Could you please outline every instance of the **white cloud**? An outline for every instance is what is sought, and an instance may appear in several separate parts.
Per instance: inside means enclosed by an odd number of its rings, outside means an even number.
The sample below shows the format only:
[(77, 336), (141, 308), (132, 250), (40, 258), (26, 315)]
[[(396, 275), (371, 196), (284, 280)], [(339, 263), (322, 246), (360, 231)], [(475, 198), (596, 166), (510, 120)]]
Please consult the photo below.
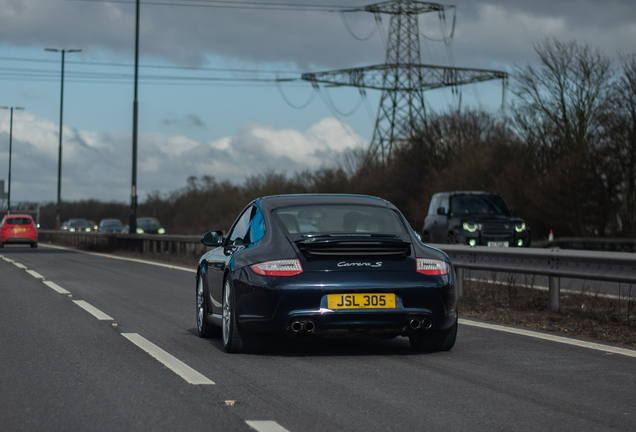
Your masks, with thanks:
[[(208, 175), (220, 180), (228, 180), (241, 184), (247, 176), (260, 174), (269, 168), (290, 174), (296, 171), (317, 168), (324, 164), (330, 164), (346, 149), (368, 144), (347, 126), (332, 118), (325, 118), (304, 131), (281, 129), (250, 123), (242, 124), (235, 135), (208, 142), (198, 142), (182, 136), (155, 133), (139, 134), (139, 146), (138, 185), (140, 197), (154, 190), (168, 192), (184, 187), (187, 177)], [(131, 180), (131, 136), (124, 133), (99, 133), (64, 129), (62, 198), (66, 200), (91, 198), (124, 201), (128, 199)], [(57, 187), (57, 155), (58, 141), (57, 128), (51, 122), (24, 112), (18, 122), (14, 117), (14, 136), (12, 178), (12, 197), (17, 201), (55, 201)], [(3, 115), (0, 119), (0, 143), (8, 142), (8, 120)], [(8, 166), (8, 145), (0, 146), (0, 166)]]

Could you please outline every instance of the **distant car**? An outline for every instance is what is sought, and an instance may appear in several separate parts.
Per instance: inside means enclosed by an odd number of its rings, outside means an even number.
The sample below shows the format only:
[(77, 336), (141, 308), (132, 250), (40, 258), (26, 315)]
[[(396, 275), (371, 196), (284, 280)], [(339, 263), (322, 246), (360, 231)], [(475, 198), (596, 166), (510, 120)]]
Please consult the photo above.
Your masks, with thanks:
[(102, 232), (110, 232), (121, 233), (125, 231), (126, 229), (122, 222), (118, 219), (103, 219), (98, 226), (97, 231)]
[(79, 218), (70, 219), (61, 226), (61, 229), (66, 230), (70, 232), (88, 232), (92, 231), (93, 224), (85, 219)]
[(4, 217), (0, 225), (0, 248), (5, 246), (3, 244), (29, 244), (33, 248), (37, 248), (38, 233), (37, 228), (35, 223), (30, 215), (16, 214), (9, 214)]
[(457, 307), (458, 297), (452, 265), (444, 252), (424, 245), (395, 206), (383, 199), (356, 195), (288, 195), (259, 198), (248, 205), (238, 217), (225, 237), (222, 231), (211, 231), (203, 235), (201, 241), (212, 249), (200, 258), (196, 280), (196, 315), (198, 334), (202, 337), (221, 337), (226, 352), (254, 351), (263, 346), (269, 333), (278, 333), (298, 338), (343, 337), (371, 336), (388, 339), (398, 336), (408, 336), (413, 349), (417, 351), (451, 350), (455, 342), (458, 323)]
[(91, 231), (96, 231), (98, 230), (98, 226), (94, 221), (90, 220), (86, 221), (88, 222), (91, 229)]
[(165, 230), (157, 219), (152, 217), (143, 217), (141, 218), (137, 218), (137, 228), (136, 230), (137, 234), (165, 234)]
[(481, 245), (495, 247), (530, 247), (530, 230), (522, 219), (514, 217), (515, 212), (514, 208), (509, 208), (504, 199), (499, 194), (475, 191), (473, 192), (446, 192), (433, 195), (421, 234), (422, 240), (426, 242), (439, 243), (455, 243), (473, 246)]

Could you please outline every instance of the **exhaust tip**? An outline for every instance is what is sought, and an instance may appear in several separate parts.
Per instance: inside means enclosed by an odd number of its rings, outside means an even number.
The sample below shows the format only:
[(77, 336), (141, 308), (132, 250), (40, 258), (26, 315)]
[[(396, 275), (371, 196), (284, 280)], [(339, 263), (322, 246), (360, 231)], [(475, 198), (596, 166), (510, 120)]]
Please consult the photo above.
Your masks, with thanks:
[(431, 328), (433, 324), (431, 319), (429, 318), (423, 318), (421, 322), (421, 327), (425, 329), (429, 329)]
[(299, 321), (294, 321), (290, 326), (292, 331), (296, 333), (300, 332), (303, 328), (304, 326), (302, 325), (304, 324)]
[(415, 319), (411, 319), (409, 322), (409, 324), (412, 329), (416, 329), (420, 328), (420, 321), (419, 321)]
[(315, 323), (312, 321), (307, 321), (304, 326), (306, 331), (311, 332), (315, 329)]

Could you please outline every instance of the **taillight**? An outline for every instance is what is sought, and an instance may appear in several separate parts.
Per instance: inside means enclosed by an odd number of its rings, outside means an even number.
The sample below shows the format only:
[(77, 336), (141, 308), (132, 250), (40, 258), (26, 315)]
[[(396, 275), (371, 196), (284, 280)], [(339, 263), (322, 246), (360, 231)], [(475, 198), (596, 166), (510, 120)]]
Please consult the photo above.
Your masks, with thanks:
[(251, 270), (255, 273), (262, 276), (270, 276), (285, 277), (294, 276), (303, 272), (303, 268), (299, 259), (286, 259), (284, 260), (278, 260), (268, 261), (250, 265)]
[(416, 258), (417, 266), (416, 271), (425, 275), (434, 276), (440, 276), (449, 274), (450, 270), (450, 265), (446, 261), (440, 260), (420, 258)]

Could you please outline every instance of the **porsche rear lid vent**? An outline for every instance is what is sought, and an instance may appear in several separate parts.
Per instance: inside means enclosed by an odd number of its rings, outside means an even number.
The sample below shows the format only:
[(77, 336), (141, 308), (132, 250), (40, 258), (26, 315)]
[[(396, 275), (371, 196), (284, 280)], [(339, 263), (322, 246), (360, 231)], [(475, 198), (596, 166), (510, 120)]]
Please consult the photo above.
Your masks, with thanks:
[(355, 241), (347, 240), (340, 240), (332, 238), (314, 238), (297, 242), (297, 245), (300, 251), (307, 256), (405, 256), (410, 254), (410, 243), (399, 239), (368, 240)]

